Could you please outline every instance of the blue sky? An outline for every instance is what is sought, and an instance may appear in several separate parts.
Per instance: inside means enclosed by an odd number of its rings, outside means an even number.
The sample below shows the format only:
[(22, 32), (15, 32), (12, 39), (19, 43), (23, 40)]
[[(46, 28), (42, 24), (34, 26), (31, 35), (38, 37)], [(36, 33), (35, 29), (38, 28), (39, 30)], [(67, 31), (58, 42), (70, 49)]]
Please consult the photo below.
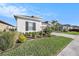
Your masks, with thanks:
[(55, 4), (57, 3), (34, 3), (36, 4), (32, 3), (33, 4), (29, 3), (1, 3), (0, 6), (0, 20), (2, 20), (11, 24), (16, 25), (16, 21), (14, 17), (12, 16), (17, 14), (18, 15), (33, 15), (38, 16), (43, 18), (42, 21), (45, 21), (58, 20), (59, 23), (66, 24), (79, 25), (79, 4), (73, 4), (69, 3), (71, 4), (65, 3), (66, 4), (62, 3), (57, 4), (59, 3)]

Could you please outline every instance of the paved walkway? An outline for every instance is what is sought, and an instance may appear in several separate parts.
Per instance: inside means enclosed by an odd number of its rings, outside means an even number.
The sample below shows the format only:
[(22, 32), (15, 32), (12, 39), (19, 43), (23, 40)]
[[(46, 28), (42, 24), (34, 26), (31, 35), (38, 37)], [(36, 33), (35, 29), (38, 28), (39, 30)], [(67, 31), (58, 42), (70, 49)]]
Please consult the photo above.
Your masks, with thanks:
[(62, 36), (70, 38), (73, 38), (74, 40), (68, 44), (68, 46), (63, 49), (57, 56), (79, 56), (79, 35), (72, 35), (60, 33), (56, 33), (55, 32), (51, 33), (52, 35), (61, 36)]

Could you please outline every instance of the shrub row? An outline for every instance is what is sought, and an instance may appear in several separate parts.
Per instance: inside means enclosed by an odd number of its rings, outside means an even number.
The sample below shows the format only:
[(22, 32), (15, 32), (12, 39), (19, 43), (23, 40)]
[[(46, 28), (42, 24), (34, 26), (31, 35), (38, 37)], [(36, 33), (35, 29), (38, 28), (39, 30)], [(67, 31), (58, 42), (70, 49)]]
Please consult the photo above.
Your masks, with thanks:
[(45, 37), (52, 36), (49, 34), (53, 31), (52, 30), (50, 27), (46, 27), (43, 31), (37, 32), (30, 32), (25, 34), (26, 37), (35, 39), (36, 38)]

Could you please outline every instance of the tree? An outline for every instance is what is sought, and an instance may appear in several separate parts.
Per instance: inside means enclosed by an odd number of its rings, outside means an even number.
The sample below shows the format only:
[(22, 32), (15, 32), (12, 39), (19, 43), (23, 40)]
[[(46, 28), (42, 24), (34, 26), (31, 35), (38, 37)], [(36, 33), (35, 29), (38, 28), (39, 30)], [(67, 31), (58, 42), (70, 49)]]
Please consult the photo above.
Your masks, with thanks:
[(45, 36), (51, 36), (51, 34), (50, 34), (52, 31), (51, 27), (47, 26), (43, 31)]
[(61, 24), (56, 20), (53, 20), (52, 22), (53, 26), (54, 27), (52, 27), (54, 31), (60, 31)]
[(52, 27), (54, 31), (56, 28), (56, 26), (57, 20), (54, 20), (52, 21), (53, 27)]

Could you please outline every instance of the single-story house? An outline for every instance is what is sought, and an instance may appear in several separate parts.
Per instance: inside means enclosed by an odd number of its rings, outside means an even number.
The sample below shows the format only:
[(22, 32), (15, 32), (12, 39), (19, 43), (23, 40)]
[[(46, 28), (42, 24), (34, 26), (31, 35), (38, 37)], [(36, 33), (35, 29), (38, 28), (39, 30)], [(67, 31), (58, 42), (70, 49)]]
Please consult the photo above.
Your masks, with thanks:
[(65, 24), (61, 26), (61, 30), (65, 30), (68, 31), (71, 27), (71, 25), (67, 24)]
[(66, 24), (61, 26), (63, 27), (60, 29), (64, 30), (68, 30), (66, 31), (71, 30), (79, 30), (79, 26), (72, 25)]
[(50, 25), (50, 23), (44, 22), (42, 22), (42, 18), (34, 16), (30, 16), (20, 15), (14, 15), (14, 16), (16, 20), (17, 26), (16, 24), (17, 28), (16, 26), (18, 32), (26, 33), (27, 32), (37, 32), (41, 31), (45, 28)]
[(15, 30), (15, 26), (12, 25), (8, 23), (1, 20), (0, 21), (0, 31), (9, 31), (13, 29)]
[(16, 20), (17, 26), (16, 24), (17, 28), (16, 26), (17, 31), (22, 33), (31, 32), (38, 32), (42, 30), (42, 18), (34, 16), (30, 16), (18, 15), (14, 15), (14, 16)]

